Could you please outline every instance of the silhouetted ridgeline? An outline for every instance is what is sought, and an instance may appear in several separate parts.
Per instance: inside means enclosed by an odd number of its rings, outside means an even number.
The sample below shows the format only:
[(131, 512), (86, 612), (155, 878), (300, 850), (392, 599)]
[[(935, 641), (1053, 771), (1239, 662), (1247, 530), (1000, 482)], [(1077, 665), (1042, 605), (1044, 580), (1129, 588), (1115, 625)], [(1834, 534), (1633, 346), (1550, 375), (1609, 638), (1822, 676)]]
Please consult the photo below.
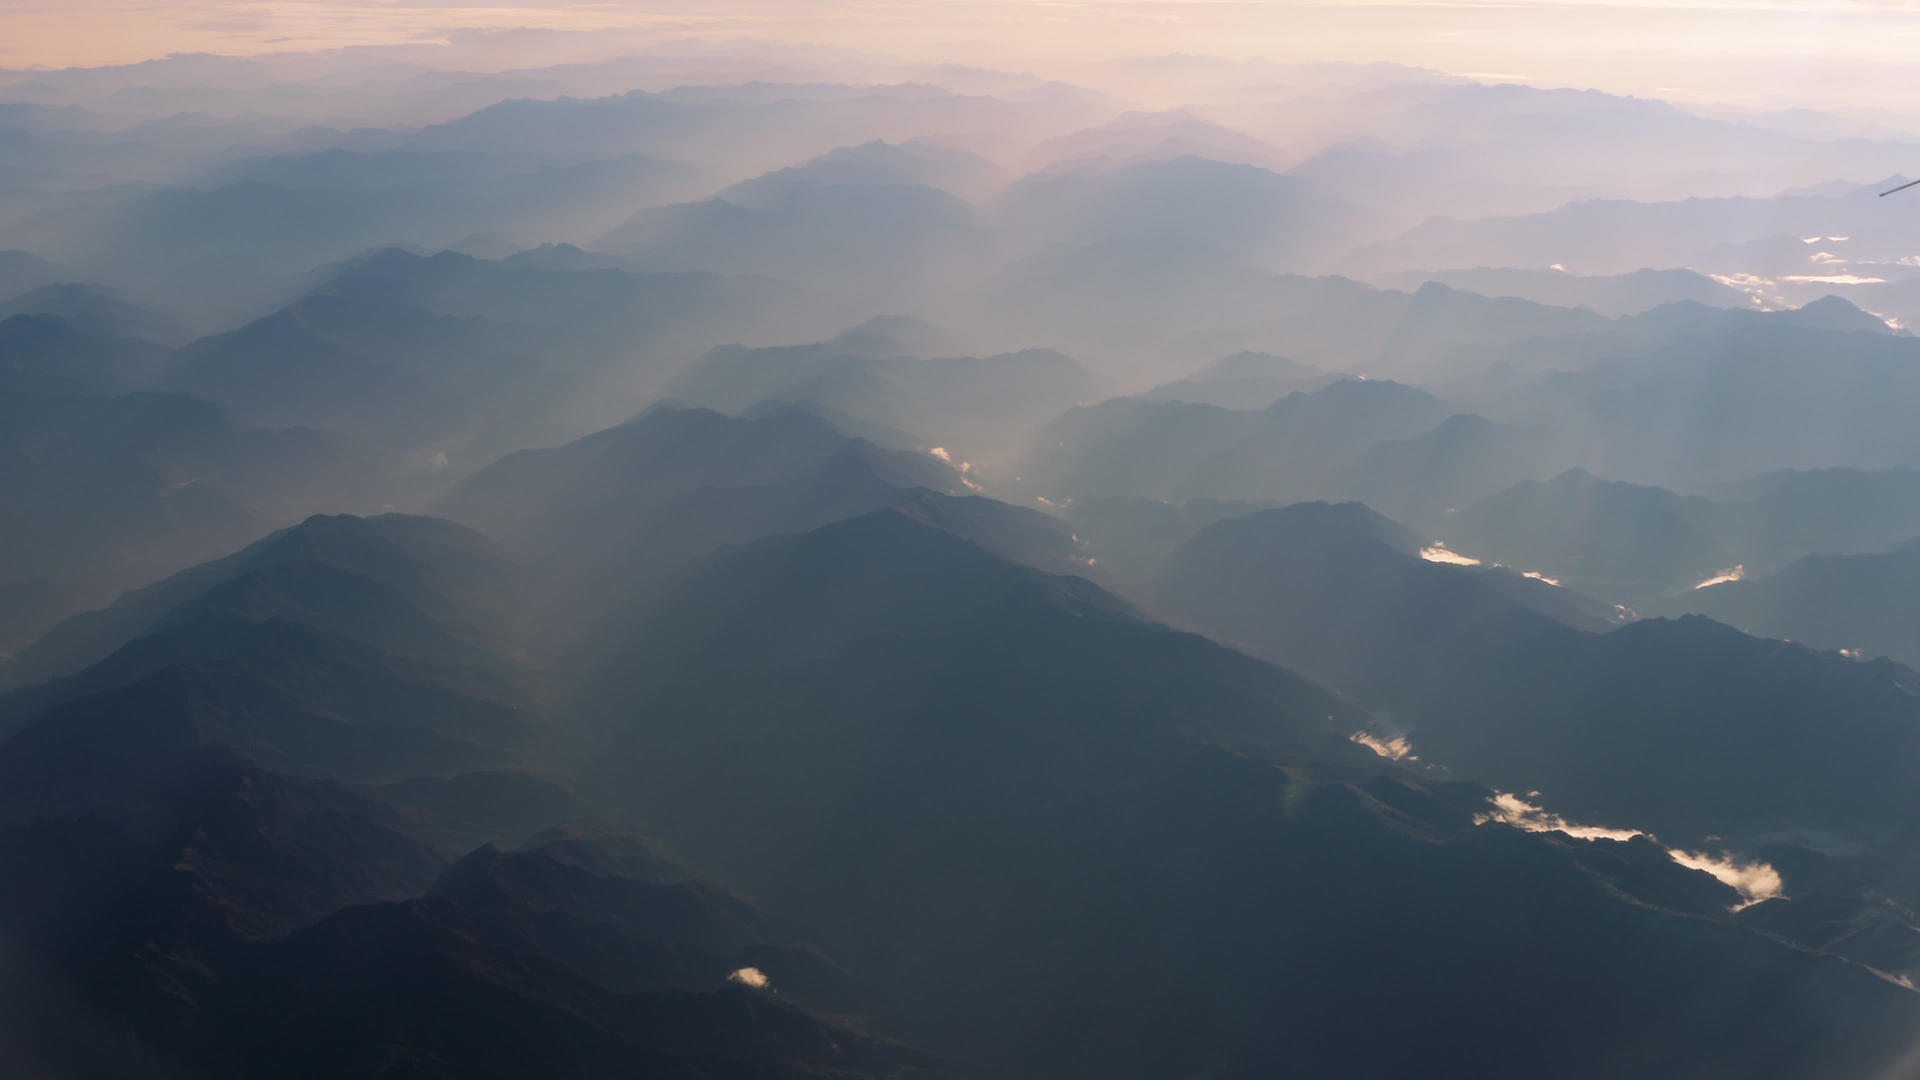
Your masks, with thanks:
[(0, 70), (0, 1075), (45, 1080), (616, 1080), (1124, 1080), (1906, 1077), (1920, 1058), (1920, 434), (1920, 231), (1876, 183), (1920, 155), (1896, 119), (1701, 107), (1381, 65), (1160, 56), (1037, 65), (1037, 75), (728, 38), (586, 58), (559, 32), (407, 47), (249, 58), (184, 55), (119, 68)]

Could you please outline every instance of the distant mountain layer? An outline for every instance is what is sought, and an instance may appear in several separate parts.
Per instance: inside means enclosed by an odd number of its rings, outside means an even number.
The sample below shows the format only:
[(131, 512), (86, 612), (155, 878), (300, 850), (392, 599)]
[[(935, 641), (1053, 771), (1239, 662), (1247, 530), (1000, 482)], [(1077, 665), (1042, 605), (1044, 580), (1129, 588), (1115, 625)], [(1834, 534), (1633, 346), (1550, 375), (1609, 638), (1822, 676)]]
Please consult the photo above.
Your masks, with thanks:
[(271, 315), (185, 346), (169, 363), (164, 385), (202, 395), (265, 422), (312, 425), (348, 433), (418, 473), (451, 467), (466, 472), (512, 449), (573, 437), (630, 415), (662, 390), (684, 364), (716, 345), (755, 334), (755, 326), (794, 323), (795, 291), (764, 281), (737, 281), (696, 274), (638, 273), (598, 266), (577, 251), (544, 250), (496, 263), (447, 252), (429, 258), (387, 248), (331, 269), (313, 282), (312, 291)]
[(1069, 411), (1035, 435), (1031, 452), (1017, 470), (1028, 488), (1053, 502), (1099, 496), (1132, 496), (1167, 500), (1294, 501), (1331, 498), (1361, 500), (1398, 518), (1427, 527), (1453, 509), (1537, 475), (1547, 464), (1544, 433), (1496, 423), (1476, 415), (1454, 414), (1444, 402), (1414, 387), (1381, 380), (1339, 379), (1313, 390), (1297, 390), (1260, 409), (1195, 404), (1175, 385), (1142, 399), (1116, 399)]
[(1539, 303), (1565, 307), (1584, 307), (1611, 317), (1637, 314), (1669, 303), (1692, 302), (1722, 307), (1747, 307), (1753, 301), (1748, 294), (1692, 270), (1641, 270), (1619, 275), (1575, 275), (1562, 270), (1480, 268), (1430, 271), (1405, 271), (1382, 276), (1379, 280), (1390, 287), (1411, 290), (1430, 280), (1452, 288), (1491, 297), (1519, 297)]
[[(104, 601), (119, 591), (237, 548), (271, 526), (294, 519), (316, 505), (357, 506), (368, 494), (370, 471), (335, 438), (307, 430), (268, 430), (240, 425), (205, 400), (147, 392), (102, 397), (64, 376), (88, 371), (107, 382), (122, 363), (144, 363), (145, 349), (93, 348), (98, 344), (58, 326), (24, 325), (18, 316), (0, 327), (0, 463), (0, 649), (11, 652), (45, 630), (55, 620)], [(5, 370), (9, 360), (51, 369), (60, 375)]]
[(1521, 484), (1465, 507), (1436, 524), (1437, 533), (1457, 551), (1477, 557), (1538, 569), (1599, 595), (1660, 610), (1705, 610), (1682, 607), (1696, 585), (1728, 575), (1766, 575), (1812, 553), (1854, 554), (1881, 551), (1920, 534), (1920, 474), (1909, 470), (1824, 469), (1776, 473), (1728, 490), (1724, 499), (1679, 495), (1665, 489), (1603, 480), (1583, 470), (1572, 470), (1546, 482)]
[(1304, 503), (1215, 522), (1174, 550), (1158, 574), (1154, 592), (1157, 609), (1266, 658), (1299, 669), (1376, 705), (1382, 702), (1382, 689), (1437, 649), (1510, 612), (1524, 612), (1587, 631), (1608, 630), (1618, 620), (1607, 606), (1511, 568), (1455, 565), (1423, 558), (1424, 540), (1357, 503)]
[(1891, 551), (1879, 553), (1807, 555), (1769, 576), (1723, 582), (1686, 592), (1665, 602), (1664, 611), (1700, 613), (1758, 635), (1801, 642), (1816, 648), (1841, 649), (1867, 657), (1885, 656), (1920, 668), (1920, 618), (1916, 618), (1914, 600), (1920, 597), (1920, 540), (1910, 540)]

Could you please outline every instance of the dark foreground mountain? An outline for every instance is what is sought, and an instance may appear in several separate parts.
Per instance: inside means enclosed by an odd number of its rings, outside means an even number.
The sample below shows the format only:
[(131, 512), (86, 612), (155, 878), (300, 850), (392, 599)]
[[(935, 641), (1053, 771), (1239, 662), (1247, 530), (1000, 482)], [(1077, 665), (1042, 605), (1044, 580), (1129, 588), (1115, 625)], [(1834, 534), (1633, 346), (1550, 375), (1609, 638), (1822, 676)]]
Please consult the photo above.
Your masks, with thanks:
[[(175, 807), (180, 840), (121, 838), (104, 825), (39, 818), (0, 827), (0, 852), (11, 884), (0, 891), (5, 940), (24, 962), (9, 967), (9, 980), (45, 978), (63, 990), (19, 1009), (37, 1058), (61, 1075), (326, 1076), (390, 1075), (396, 1069), (426, 1077), (613, 1076), (776, 1077), (917, 1075), (917, 1057), (813, 1018), (762, 985), (726, 978), (737, 958), (709, 958), (679, 947), (679, 923), (717, 918), (724, 900), (682, 890), (665, 911), (645, 905), (645, 884), (612, 867), (575, 883), (590, 897), (627, 899), (626, 921), (610, 926), (552, 904), (550, 896), (431, 885), (444, 857), (409, 840), (394, 812), (335, 788), (306, 786), (204, 755), (140, 814)], [(653, 988), (616, 990), (579, 974), (510, 930), (522, 921), (544, 928), (564, 957), (591, 946), (597, 959), (667, 956), (687, 965), (665, 967)], [(39, 765), (28, 747), (8, 745), (6, 762)], [(739, 953), (756, 961), (788, 954), (749, 946)], [(145, 779), (154, 769), (143, 761), (128, 771)], [(437, 900), (404, 900), (432, 889)]]
[(1493, 783), (1540, 790), (1555, 809), (1579, 820), (1645, 827), (1674, 842), (1698, 842), (1712, 836), (1740, 848), (1795, 838), (1818, 850), (1877, 853), (1910, 865), (1914, 793), (1906, 780), (1920, 752), (1920, 675), (1887, 660), (1866, 663), (1784, 642), (1755, 638), (1703, 617), (1638, 622), (1598, 635), (1515, 616), (1434, 653), (1429, 664), (1410, 674), (1397, 712), (1423, 755)]
[(1910, 823), (1917, 808), (1907, 778), (1920, 752), (1920, 675), (1889, 661), (1866, 663), (1744, 633), (1701, 617), (1615, 624), (1577, 594), (1510, 570), (1442, 565), (1420, 559), (1413, 539), (1359, 506), (1303, 505), (1220, 522), (1200, 532), (1167, 562), (1155, 596), (1159, 609), (1268, 658), (1297, 665), (1377, 707), (1384, 731), (1404, 735), (1421, 758), (1507, 791), (1538, 791), (1548, 806), (1576, 821), (1645, 829), (1675, 844), (1719, 843), (1750, 852), (1779, 841), (1826, 851), (1875, 852), (1912, 874)]
[[(8, 695), (5, 707), (26, 721), (0, 741), (0, 985), (30, 1064), (52, 1076), (254, 1077), (259, 1076), (865, 1077), (927, 1075), (924, 1057), (802, 1010), (797, 999), (851, 1012), (867, 1002), (856, 981), (723, 889), (696, 877), (645, 838), (597, 827), (542, 833), (578, 804), (540, 792), (524, 714), (474, 693), (476, 684), (510, 685), (513, 673), (402, 657), (375, 647), (467, 639), (478, 621), (493, 642), (512, 632), (511, 613), (493, 605), (505, 569), (477, 536), (451, 523), (405, 518), (315, 520), (149, 590), (98, 616), (99, 629), (140, 635), (77, 675)], [(363, 607), (369, 631), (354, 641), (313, 625), (351, 619)], [(419, 635), (392, 634), (391, 598), (408, 599)], [(239, 586), (253, 604), (215, 602)], [(135, 629), (165, 601), (175, 607)]]
[[(1728, 915), (1747, 894), (1673, 860), (1654, 842), (1533, 834), (1499, 823), (1489, 790), (1410, 773), (1348, 739), (1371, 718), (1302, 677), (1150, 622), (1091, 583), (1018, 564), (1071, 541), (1059, 524), (989, 502), (927, 495), (708, 559), (649, 605), (604, 624), (537, 748), (518, 738), (512, 703), (478, 691), (510, 685), (516, 615), (500, 553), (458, 525), (412, 518), (318, 519), (130, 598), (97, 618), (127, 642), (78, 674), (7, 698), (26, 718), (0, 750), (0, 937), (32, 1051), (61, 1075), (284, 1075), (821, 1077), (1266, 1075), (1281, 1062), (1344, 1076), (1611, 1076), (1645, 1070), (1773, 1076), (1870, 1072), (1902, 1052), (1920, 1000), (1866, 965), (1905, 962), (1884, 906), (1846, 911), (1777, 900), (1766, 918)], [(404, 598), (432, 632), (396, 634), (352, 577)], [(1879, 926), (1880, 947), (1834, 941), (1835, 918)], [(459, 664), (406, 653), (446, 641), (480, 645)], [(317, 568), (339, 605), (320, 604), (298, 574)], [(1404, 534), (1372, 518), (1379, 545), (1403, 559)], [(213, 602), (239, 583), (265, 577), (246, 604)], [(1816, 894), (1821, 872), (1803, 861), (1792, 872)], [(582, 813), (635, 827), (567, 826)]]
[[(797, 536), (770, 539), (713, 564), (626, 632), (581, 695), (587, 786), (796, 924), (880, 990), (886, 1020), (918, 1042), (1000, 1076), (1264, 1075), (1280, 1065), (1338, 1076), (1605, 1076), (1644, 1068), (1683, 1076), (1727, 1067), (1769, 1075), (1886, 1060), (1905, 1043), (1857, 1044), (1864, 1014), (1906, 1022), (1911, 993), (1873, 972), (1728, 925), (1732, 891), (1669, 860), (1652, 844), (1528, 835), (1484, 821), (1485, 790), (1414, 780), (1344, 738), (1364, 717), (1313, 684), (1194, 637), (1149, 624), (1087, 583), (1025, 569), (899, 512), (884, 511)], [(1707, 1024), (1740, 1036), (1703, 1043)]]

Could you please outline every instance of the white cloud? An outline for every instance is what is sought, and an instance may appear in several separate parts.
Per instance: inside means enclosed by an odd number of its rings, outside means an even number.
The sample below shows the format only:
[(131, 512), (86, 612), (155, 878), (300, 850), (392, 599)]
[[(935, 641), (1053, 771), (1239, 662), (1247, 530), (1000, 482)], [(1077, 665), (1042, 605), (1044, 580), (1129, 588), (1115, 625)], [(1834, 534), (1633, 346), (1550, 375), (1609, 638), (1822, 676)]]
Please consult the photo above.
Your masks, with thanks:
[[(1744, 861), (1725, 851), (1715, 854), (1666, 848), (1668, 856), (1679, 865), (1707, 873), (1738, 892), (1742, 900), (1728, 909), (1734, 912), (1763, 901), (1783, 896), (1783, 881), (1776, 869), (1762, 861)], [(1644, 830), (1577, 824), (1513, 793), (1496, 792), (1491, 802), (1492, 812), (1476, 816), (1475, 825), (1496, 822), (1531, 832), (1560, 832), (1577, 839), (1622, 841), (1640, 837), (1658, 840)], [(1538, 797), (1538, 792), (1530, 792), (1529, 797)]]
[(1620, 841), (1647, 835), (1641, 830), (1577, 824), (1511, 793), (1496, 792), (1491, 804), (1494, 808), (1491, 814), (1482, 815), (1475, 820), (1479, 824), (1494, 821), (1531, 832), (1561, 832), (1579, 839), (1603, 839)]
[(1782, 896), (1783, 882), (1775, 867), (1763, 862), (1742, 862), (1723, 851), (1719, 856), (1670, 848), (1668, 854), (1680, 865), (1707, 872), (1742, 895), (1744, 901), (1732, 910), (1736, 910)]
[(728, 977), (728, 981), (738, 983), (754, 989), (765, 989), (769, 987), (770, 981), (766, 975), (759, 969), (754, 967), (743, 967), (732, 972)]
[(1366, 747), (1381, 756), (1393, 760), (1419, 760), (1412, 752), (1411, 744), (1405, 736), (1397, 736), (1390, 739), (1383, 739), (1365, 731), (1358, 731), (1349, 736), (1350, 741)]
[(1427, 561), (1451, 565), (1472, 566), (1481, 565), (1481, 560), (1453, 552), (1443, 543), (1436, 543), (1420, 550), (1421, 558)]
[(1718, 571), (1713, 575), (1697, 584), (1693, 587), (1695, 591), (1726, 583), (1741, 581), (1745, 575), (1744, 565), (1737, 565)]

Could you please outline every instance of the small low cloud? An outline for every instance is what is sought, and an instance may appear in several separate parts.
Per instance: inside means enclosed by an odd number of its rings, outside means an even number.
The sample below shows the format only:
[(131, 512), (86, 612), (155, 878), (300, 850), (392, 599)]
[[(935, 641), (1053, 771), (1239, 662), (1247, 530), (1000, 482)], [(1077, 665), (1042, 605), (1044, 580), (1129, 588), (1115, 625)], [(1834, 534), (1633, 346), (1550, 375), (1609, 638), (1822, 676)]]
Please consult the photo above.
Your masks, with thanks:
[(1782, 895), (1783, 881), (1777, 870), (1767, 863), (1757, 861), (1743, 862), (1724, 852), (1718, 855), (1669, 849), (1668, 855), (1681, 865), (1708, 873), (1741, 894), (1743, 902), (1732, 909), (1738, 910)]
[(761, 970), (755, 967), (743, 967), (728, 975), (728, 981), (740, 984), (755, 989), (767, 989), (770, 985), (770, 980)]
[[(1784, 884), (1777, 870), (1766, 862), (1742, 860), (1725, 851), (1715, 854), (1666, 847), (1667, 855), (1678, 865), (1707, 873), (1739, 893), (1741, 901), (1728, 909), (1735, 912), (1763, 901), (1782, 897)], [(1497, 792), (1491, 801), (1492, 811), (1475, 816), (1475, 825), (1496, 822), (1531, 832), (1560, 832), (1578, 839), (1623, 841), (1641, 837), (1657, 841), (1657, 837), (1642, 830), (1578, 824), (1512, 793)], [(1538, 797), (1538, 792), (1531, 792), (1528, 797)]]
[(1481, 560), (1451, 551), (1444, 543), (1436, 543), (1420, 550), (1420, 557), (1427, 561), (1451, 565), (1470, 566), (1481, 566)]
[(1603, 839), (1621, 841), (1647, 835), (1642, 830), (1578, 824), (1511, 793), (1497, 792), (1491, 802), (1493, 812), (1476, 816), (1476, 825), (1492, 821), (1533, 832), (1561, 832), (1579, 839)]
[(1397, 761), (1406, 760), (1418, 760), (1417, 755), (1413, 755), (1411, 744), (1405, 736), (1398, 736), (1388, 739), (1384, 739), (1365, 731), (1358, 731), (1349, 736), (1350, 741), (1366, 747), (1382, 757)]
[(1741, 581), (1745, 576), (1745, 570), (1744, 565), (1738, 564), (1731, 567), (1718, 571), (1713, 575), (1693, 586), (1695, 591), (1722, 584)]

